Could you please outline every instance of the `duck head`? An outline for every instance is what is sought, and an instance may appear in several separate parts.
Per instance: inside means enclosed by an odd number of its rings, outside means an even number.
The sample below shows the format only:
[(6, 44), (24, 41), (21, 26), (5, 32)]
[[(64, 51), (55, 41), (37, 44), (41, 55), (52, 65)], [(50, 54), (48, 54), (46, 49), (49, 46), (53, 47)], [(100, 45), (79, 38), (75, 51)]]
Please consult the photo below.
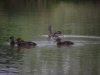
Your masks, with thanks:
[(9, 36), (9, 40), (14, 40), (14, 37), (12, 35), (10, 38)]
[(62, 39), (58, 38), (54, 41), (54, 43), (57, 42), (57, 43), (62, 41), (60, 40)]
[(16, 40), (17, 42), (21, 41), (21, 38), (17, 38)]
[(15, 41), (13, 36), (11, 36), (11, 38), (10, 36), (8, 40), (10, 40), (10, 45), (14, 46), (15, 45)]

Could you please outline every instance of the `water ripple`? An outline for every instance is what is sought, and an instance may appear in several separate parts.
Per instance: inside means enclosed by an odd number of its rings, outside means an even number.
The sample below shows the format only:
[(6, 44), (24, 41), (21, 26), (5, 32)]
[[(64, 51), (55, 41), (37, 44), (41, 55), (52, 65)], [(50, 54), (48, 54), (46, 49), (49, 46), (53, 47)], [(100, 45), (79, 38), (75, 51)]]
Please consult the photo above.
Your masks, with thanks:
[[(99, 36), (86, 36), (82, 35), (84, 36), (80, 35), (64, 35), (64, 37), (68, 37), (79, 38), (100, 38)], [(42, 35), (40, 36), (47, 37), (48, 37), (48, 35)]]

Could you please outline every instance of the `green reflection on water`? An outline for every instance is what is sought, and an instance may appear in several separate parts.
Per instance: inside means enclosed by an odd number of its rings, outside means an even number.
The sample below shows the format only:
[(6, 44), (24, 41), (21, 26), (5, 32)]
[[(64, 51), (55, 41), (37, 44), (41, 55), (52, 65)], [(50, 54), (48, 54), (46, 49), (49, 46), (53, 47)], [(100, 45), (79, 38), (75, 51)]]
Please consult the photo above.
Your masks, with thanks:
[[(44, 34), (48, 34), (47, 27), (48, 25), (52, 25), (54, 31), (59, 30), (63, 31), (64, 34), (82, 35), (94, 35), (99, 36), (99, 32), (100, 26), (99, 28), (100, 21), (99, 23), (100, 13), (98, 4), (96, 7), (94, 4), (82, 3), (76, 4), (70, 3), (66, 3), (62, 2), (58, 4), (54, 3), (46, 7), (47, 5), (44, 6), (40, 4), (40, 5), (33, 4), (35, 3), (28, 4), (28, 3), (26, 4), (22, 2), (22, 5), (19, 3), (15, 5), (13, 3), (13, 6), (11, 5), (6, 6), (2, 5), (4, 7), (9, 7), (7, 8), (3, 8), (1, 9), (1, 13), (2, 15), (0, 16), (1, 20), (0, 19), (1, 30), (3, 29), (3, 31), (1, 31), (1, 36), (2, 35), (6, 34), (18, 36), (21, 35), (23, 37), (30, 37), (30, 35)], [(11, 8), (15, 8), (14, 10)], [(17, 35), (16, 33), (17, 31)], [(19, 9), (21, 10), (18, 10)]]

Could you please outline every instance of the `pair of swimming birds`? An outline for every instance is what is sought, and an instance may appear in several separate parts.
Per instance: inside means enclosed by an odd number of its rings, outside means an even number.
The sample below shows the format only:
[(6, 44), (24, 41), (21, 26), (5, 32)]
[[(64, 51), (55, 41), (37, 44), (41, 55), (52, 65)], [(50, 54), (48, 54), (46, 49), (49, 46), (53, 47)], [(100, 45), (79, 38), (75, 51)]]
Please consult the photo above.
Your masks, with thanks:
[(10, 38), (9, 36), (10, 44), (11, 46), (15, 46), (13, 45), (17, 44), (17, 46), (36, 46), (37, 44), (35, 42), (25, 41), (20, 38), (17, 38), (15, 42), (15, 40), (13, 36), (11, 36)]
[(70, 45), (74, 45), (74, 43), (70, 41), (61, 41), (61, 38), (64, 37), (64, 36), (61, 31), (58, 31), (54, 32), (53, 33), (52, 28), (50, 24), (48, 28), (49, 32), (49, 35), (48, 35), (51, 39), (51, 37), (55, 37), (58, 38), (54, 41), (58, 43), (56, 44), (60, 46), (62, 45), (69, 46)]

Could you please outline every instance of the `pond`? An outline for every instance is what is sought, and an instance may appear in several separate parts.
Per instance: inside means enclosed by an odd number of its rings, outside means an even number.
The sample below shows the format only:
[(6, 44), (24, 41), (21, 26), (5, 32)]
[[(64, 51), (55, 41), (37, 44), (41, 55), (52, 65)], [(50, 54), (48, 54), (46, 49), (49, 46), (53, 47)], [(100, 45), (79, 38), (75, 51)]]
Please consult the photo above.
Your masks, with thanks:
[[(100, 20), (100, 12), (99, 7), (100, 7), (99, 3), (87, 2), (78, 2), (68, 1), (70, 2), (62, 1), (57, 1), (59, 2), (53, 1), (47, 1), (45, 0), (44, 2), (38, 1), (38, 2), (30, 0), (27, 2), (22, 0), (20, 1), (14, 0), (16, 1), (10, 0), (12, 1), (5, 0), (7, 1), (0, 1), (0, 52), (0, 75), (100, 75)], [(74, 42), (74, 45), (68, 47), (68, 46), (57, 47), (56, 43), (54, 43), (55, 39), (53, 38), (49, 39), (48, 36), (49, 33), (48, 28), (49, 25), (51, 25), (53, 31), (59, 31), (59, 30), (64, 34), (64, 38), (62, 38), (62, 41), (68, 40)], [(9, 40), (7, 40), (10, 36), (14, 36), (16, 40), (16, 38), (22, 38), (23, 40), (35, 42), (37, 43), (37, 46), (33, 48), (20, 48), (16, 46), (12, 47), (10, 45)]]

